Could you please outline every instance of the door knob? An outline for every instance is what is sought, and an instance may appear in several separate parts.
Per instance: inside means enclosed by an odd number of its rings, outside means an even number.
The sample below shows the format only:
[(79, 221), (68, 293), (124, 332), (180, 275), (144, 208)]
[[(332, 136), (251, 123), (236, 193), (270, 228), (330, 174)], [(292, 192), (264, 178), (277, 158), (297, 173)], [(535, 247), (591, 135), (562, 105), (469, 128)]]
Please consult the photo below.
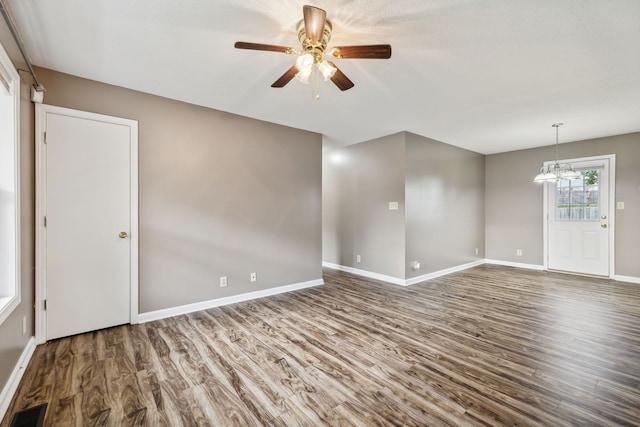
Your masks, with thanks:
[(605, 223), (601, 223), (601, 227), (603, 228), (607, 228), (607, 224)]
[(127, 232), (123, 231), (121, 231), (118, 236), (123, 239), (127, 237)]

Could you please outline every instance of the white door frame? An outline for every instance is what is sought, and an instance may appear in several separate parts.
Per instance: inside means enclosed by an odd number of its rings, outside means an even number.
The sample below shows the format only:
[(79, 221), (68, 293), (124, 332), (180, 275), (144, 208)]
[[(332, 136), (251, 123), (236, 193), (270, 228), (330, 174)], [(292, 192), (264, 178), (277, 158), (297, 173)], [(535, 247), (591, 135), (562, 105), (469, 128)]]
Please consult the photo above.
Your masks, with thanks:
[[(609, 261), (609, 278), (615, 279), (615, 197), (615, 164), (616, 154), (604, 155), (560, 160), (560, 163), (569, 163), (590, 162), (609, 159), (609, 182), (608, 189), (609, 195), (608, 218)], [(555, 185), (555, 183), (543, 183), (543, 264), (544, 270), (548, 270), (548, 231), (549, 209), (549, 185)], [(555, 161), (545, 161), (544, 167), (555, 164)]]
[(46, 118), (47, 113), (51, 113), (126, 126), (130, 128), (130, 237), (130, 324), (138, 323), (138, 217), (138, 121), (42, 104), (36, 104), (35, 113), (35, 170), (36, 174), (35, 181), (36, 186), (35, 215), (36, 221), (35, 232), (36, 236), (35, 301), (35, 339), (38, 344), (46, 342), (46, 323), (45, 302), (47, 293), (46, 274), (46, 229), (44, 225), (44, 218), (46, 214), (46, 146), (45, 140)]

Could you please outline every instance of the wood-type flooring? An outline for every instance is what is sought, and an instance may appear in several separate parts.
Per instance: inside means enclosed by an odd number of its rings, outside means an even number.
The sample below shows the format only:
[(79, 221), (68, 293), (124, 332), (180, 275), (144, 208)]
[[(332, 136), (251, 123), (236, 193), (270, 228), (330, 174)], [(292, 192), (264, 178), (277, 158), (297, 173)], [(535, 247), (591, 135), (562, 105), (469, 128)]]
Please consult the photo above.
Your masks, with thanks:
[(385, 284), (338, 271), (324, 270), (326, 285), (137, 325), (128, 325), (56, 340), (37, 347), (1, 427), (6, 427), (13, 412), (48, 401), (45, 426), (424, 426), (545, 426), (640, 425), (640, 285), (553, 273), (484, 265), (408, 287)]

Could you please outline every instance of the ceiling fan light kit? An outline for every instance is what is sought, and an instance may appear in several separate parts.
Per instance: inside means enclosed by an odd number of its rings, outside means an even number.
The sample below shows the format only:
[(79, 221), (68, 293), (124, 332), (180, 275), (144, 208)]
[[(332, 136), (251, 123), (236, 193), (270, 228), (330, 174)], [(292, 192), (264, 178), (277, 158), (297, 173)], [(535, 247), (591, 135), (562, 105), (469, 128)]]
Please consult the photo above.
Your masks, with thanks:
[(359, 58), (364, 59), (388, 59), (391, 55), (391, 45), (337, 46), (328, 51), (326, 50), (332, 34), (332, 23), (326, 19), (326, 11), (306, 4), (303, 8), (303, 18), (297, 25), (298, 40), (301, 44), (301, 50), (283, 46), (245, 42), (236, 42), (234, 48), (267, 51), (298, 55), (294, 65), (275, 81), (271, 86), (275, 88), (285, 87), (294, 77), (303, 84), (312, 84), (314, 98), (319, 100), (319, 79), (321, 75), (325, 81), (330, 80), (342, 91), (352, 88), (354, 84), (334, 63), (325, 59), (324, 54), (339, 59)]
[(557, 182), (562, 179), (571, 180), (580, 178), (581, 174), (574, 170), (570, 163), (560, 163), (558, 154), (559, 150), (558, 133), (558, 128), (564, 124), (562, 123), (556, 123), (551, 126), (556, 128), (556, 142), (555, 146), (556, 152), (556, 158), (555, 163), (545, 168), (544, 166), (541, 167), (538, 175), (534, 178), (534, 182), (538, 183), (551, 182)]

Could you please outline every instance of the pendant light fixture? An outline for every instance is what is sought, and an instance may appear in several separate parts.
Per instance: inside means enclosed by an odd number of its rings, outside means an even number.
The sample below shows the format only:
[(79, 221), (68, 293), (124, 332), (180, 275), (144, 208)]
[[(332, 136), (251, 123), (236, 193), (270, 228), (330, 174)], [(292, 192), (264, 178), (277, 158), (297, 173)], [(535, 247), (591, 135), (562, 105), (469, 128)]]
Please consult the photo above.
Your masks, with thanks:
[(559, 153), (558, 131), (559, 127), (563, 125), (563, 123), (556, 123), (551, 126), (556, 128), (556, 160), (554, 164), (547, 167), (542, 166), (538, 175), (534, 178), (534, 182), (538, 183), (551, 182), (556, 182), (562, 179), (578, 179), (581, 175), (575, 171), (569, 163), (560, 163), (558, 151)]

